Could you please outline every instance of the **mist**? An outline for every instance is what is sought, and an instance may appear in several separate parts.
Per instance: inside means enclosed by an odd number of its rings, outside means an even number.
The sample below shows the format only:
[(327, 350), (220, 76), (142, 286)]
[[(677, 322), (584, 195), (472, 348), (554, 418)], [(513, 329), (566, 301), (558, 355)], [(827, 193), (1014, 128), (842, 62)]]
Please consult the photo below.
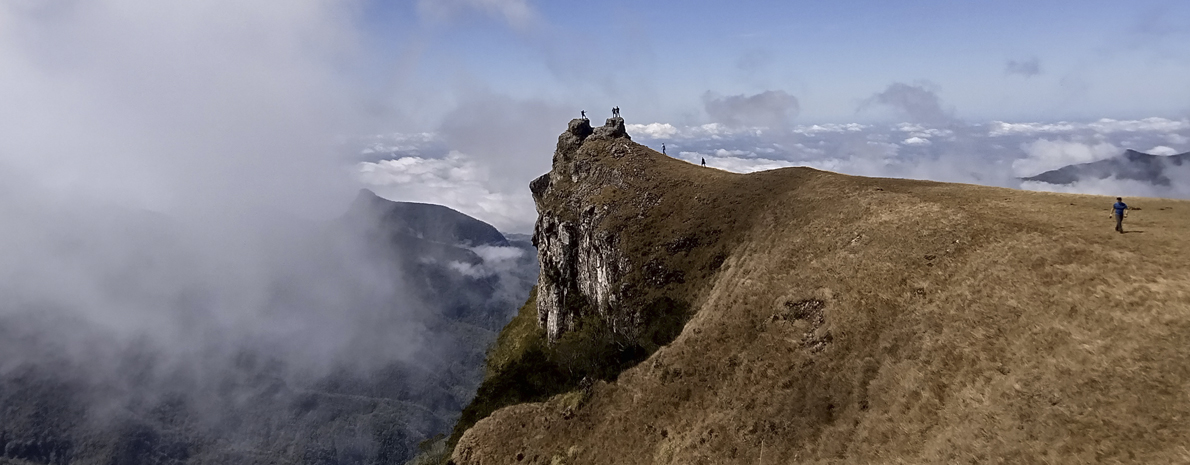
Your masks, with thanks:
[[(0, 4), (0, 333), (0, 379), (12, 382), (0, 397), (30, 394), (64, 406), (62, 424), (73, 422), (76, 407), (94, 424), (146, 417), (173, 398), (210, 425), (246, 424), (245, 410), (277, 422), (262, 406), (285, 405), (312, 428), (335, 421), (305, 396), (313, 391), (356, 396), (339, 402), (396, 398), (466, 377), (452, 361), (468, 357), (469, 366), (482, 372), (482, 352), (458, 352), (459, 342), (490, 337), (524, 298), (526, 247), (391, 241), (384, 223), (357, 210), (361, 185), (388, 199), (444, 204), (509, 232), (530, 232), (536, 216), (527, 183), (548, 170), (557, 136), (583, 108), (597, 125), (612, 106), (622, 107), (633, 139), (688, 161), (739, 172), (803, 165), (851, 174), (916, 178), (1078, 192), (1190, 197), (1186, 171), (1170, 168), (1171, 187), (1103, 178), (1060, 187), (1022, 183), (1020, 178), (1072, 163), (1102, 160), (1129, 148), (1163, 154), (1190, 152), (1190, 127), (1184, 118), (1086, 122), (968, 121), (945, 98), (987, 83), (902, 81), (901, 71), (854, 82), (812, 81), (798, 73), (775, 74), (793, 59), (757, 30), (729, 38), (732, 73), (746, 72), (748, 83), (736, 82), (686, 53), (715, 54), (717, 48), (671, 41), (677, 24), (639, 15), (645, 4), (622, 4), (561, 15), (555, 6), (523, 0), (470, 0), (395, 2), (296, 0), (275, 5), (219, 0), (149, 4), (132, 0), (12, 0)], [(989, 62), (992, 74), (1012, 85), (1001, 93), (1079, 76), (1050, 55), (1023, 50)], [(425, 277), (460, 287), (475, 286), (482, 313), (457, 326), (458, 302), (443, 304), (427, 297)], [(460, 387), (428, 410), (442, 418), (409, 421), (427, 434), (471, 393)], [(821, 116), (852, 115), (863, 123), (813, 124)], [(387, 440), (352, 431), (351, 441), (381, 443)], [(836, 72), (860, 76), (843, 61)]]
[[(6, 220), (0, 230), (7, 315), (28, 311), (63, 313), (121, 337), (150, 336), (172, 351), (193, 352), (210, 337), (275, 339), (316, 315), (272, 319), (268, 293), (283, 268), (295, 274), (284, 278), (318, 284), (321, 299), (346, 302), (355, 290), (334, 288), (373, 274), (378, 264), (327, 263), (325, 271), (314, 266), (327, 258), (311, 255), (289, 223), (326, 220), (343, 213), (356, 190), (341, 163), (334, 159), (334, 136), (350, 124), (360, 124), (349, 81), (337, 75), (336, 67), (351, 61), (354, 50), (350, 10), (335, 2), (301, 1), (276, 8), (232, 2), (181, 3), (144, 8), (139, 2), (7, 2), (0, 11), (2, 101), (15, 103), (0, 115), (0, 162), (6, 188), (0, 201)], [(311, 328), (329, 328), (315, 343), (346, 349), (349, 333), (328, 321), (308, 321)], [(321, 251), (348, 261), (354, 244), (338, 244), (344, 251)], [(334, 267), (361, 270), (358, 276), (343, 276), (332, 273)], [(377, 284), (376, 293), (400, 292)]]
[[(360, 38), (361, 2), (306, 0), (269, 5), (224, 0), (154, 4), (124, 0), (86, 1), (5, 1), (0, 10), (0, 164), (0, 403), (25, 408), (34, 399), (60, 407), (52, 412), (12, 410), (3, 418), (4, 456), (54, 461), (81, 451), (70, 442), (106, 430), (119, 449), (128, 428), (152, 431), (155, 446), (240, 437), (245, 449), (276, 450), (273, 430), (310, 431), (350, 423), (350, 428), (302, 439), (296, 453), (365, 453), (396, 460), (423, 436), (384, 436), (441, 432), (471, 394), (466, 385), (482, 371), (482, 347), (524, 299), (527, 285), (521, 248), (396, 241), (380, 212), (369, 211), (353, 161), (343, 155), (343, 139), (394, 122), (371, 105), (392, 95), (368, 95), (366, 52)], [(386, 415), (350, 416), (362, 408), (327, 400), (348, 394), (393, 406)], [(436, 300), (426, 278), (479, 289), (446, 303)], [(422, 412), (387, 400), (424, 400)], [(442, 251), (455, 261), (436, 263), (430, 249)], [(320, 437), (341, 443), (328, 450)], [(451, 365), (469, 357), (466, 370)], [(405, 426), (382, 425), (395, 417)], [(146, 454), (130, 444), (133, 457)]]

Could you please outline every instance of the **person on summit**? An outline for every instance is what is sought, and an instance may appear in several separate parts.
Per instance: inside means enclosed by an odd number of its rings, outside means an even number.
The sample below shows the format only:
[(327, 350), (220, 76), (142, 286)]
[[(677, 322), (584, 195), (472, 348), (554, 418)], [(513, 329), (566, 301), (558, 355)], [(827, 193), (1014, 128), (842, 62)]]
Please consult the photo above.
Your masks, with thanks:
[(701, 163), (702, 167), (706, 167), (706, 165), (705, 158), (701, 158)]
[(580, 110), (581, 115), (581, 119), (585, 120), (587, 119), (585, 115), (585, 110)]
[(1123, 202), (1121, 197), (1116, 197), (1116, 203), (1112, 207), (1116, 223), (1115, 230), (1123, 235), (1122, 221), (1124, 218), (1125, 211), (1130, 208)]

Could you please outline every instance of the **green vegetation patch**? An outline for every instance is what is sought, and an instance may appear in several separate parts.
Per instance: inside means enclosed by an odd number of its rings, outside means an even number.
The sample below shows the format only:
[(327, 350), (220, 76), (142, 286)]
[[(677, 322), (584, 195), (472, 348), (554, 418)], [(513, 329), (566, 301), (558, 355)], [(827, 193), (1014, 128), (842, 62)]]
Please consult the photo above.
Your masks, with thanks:
[(585, 379), (588, 383), (595, 380), (614, 381), (621, 372), (639, 363), (680, 334), (691, 313), (690, 304), (667, 298), (658, 298), (644, 308), (646, 326), (639, 333), (630, 335), (617, 332), (598, 315), (590, 314), (583, 318), (577, 329), (566, 333), (552, 346), (547, 343), (545, 331), (537, 325), (536, 291), (534, 287), (528, 300), (500, 334), (495, 344), (488, 352), (487, 375), (470, 404), (465, 408), (448, 441), (446, 454), (440, 456), (445, 460), (465, 431), (477, 422), (502, 407), (529, 402), (539, 402), (581, 387)]

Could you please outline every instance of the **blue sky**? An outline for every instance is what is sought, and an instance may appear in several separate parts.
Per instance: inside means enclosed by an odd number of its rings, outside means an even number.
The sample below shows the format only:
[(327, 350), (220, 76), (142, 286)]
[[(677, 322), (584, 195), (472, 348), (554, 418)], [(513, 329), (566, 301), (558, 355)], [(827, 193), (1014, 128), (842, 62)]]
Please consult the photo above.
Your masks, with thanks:
[[(871, 111), (856, 112), (862, 101), (895, 82), (928, 83), (957, 117), (976, 120), (1009, 119), (1041, 120), (1185, 116), (1190, 109), (1190, 26), (1190, 3), (1166, 1), (1110, 2), (1103, 1), (999, 2), (941, 1), (885, 2), (861, 1), (817, 2), (640, 2), (610, 1), (594, 3), (477, 0), (445, 2), (459, 5), (450, 14), (432, 15), (412, 2), (377, 2), (363, 10), (363, 26), (378, 58), (391, 63), (418, 62), (416, 87), (435, 87), (444, 101), (460, 91), (440, 86), (478, 86), (519, 98), (542, 97), (597, 109), (617, 102), (629, 116), (658, 121), (694, 121), (702, 117), (700, 96), (708, 90), (729, 96), (781, 89), (798, 98), (801, 122), (869, 121), (896, 117)], [(512, 4), (531, 12), (527, 18), (511, 21), (499, 11)], [(1036, 66), (1013, 74), (1006, 70), (1012, 61)]]
[[(388, 198), (446, 204), (509, 231), (528, 232), (536, 216), (526, 184), (549, 169), (555, 138), (582, 109), (597, 123), (619, 105), (635, 140), (657, 148), (667, 143), (673, 156), (736, 171), (803, 165), (851, 174), (905, 177), (1025, 187), (1016, 179), (1040, 168), (1097, 160), (1133, 149), (1165, 154), (1190, 151), (1190, 1), (863, 1), (791, 2), (452, 0), (334, 0), (145, 2), (141, 0), (9, 0), (0, 6), (0, 191), (19, 192), (9, 198), (86, 199), (153, 210), (211, 213), (278, 207), (309, 218), (338, 215), (361, 186)], [(1081, 192), (1190, 197), (1190, 192), (1105, 182)]]

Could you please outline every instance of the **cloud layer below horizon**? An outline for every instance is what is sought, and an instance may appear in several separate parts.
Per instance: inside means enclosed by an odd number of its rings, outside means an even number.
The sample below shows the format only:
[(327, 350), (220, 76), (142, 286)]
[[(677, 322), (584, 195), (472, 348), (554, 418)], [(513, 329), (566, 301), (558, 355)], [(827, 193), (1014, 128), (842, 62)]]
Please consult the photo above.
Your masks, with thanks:
[[(1067, 165), (1093, 162), (1118, 156), (1131, 149), (1162, 156), (1190, 152), (1190, 121), (1154, 117), (1136, 120), (1101, 119), (1089, 122), (1007, 122), (969, 123), (952, 120), (936, 123), (858, 124), (816, 124), (774, 129), (739, 124), (738, 119), (729, 124), (677, 125), (659, 122), (627, 125), (634, 140), (660, 151), (663, 143), (669, 155), (695, 164), (704, 159), (710, 167), (743, 173), (793, 166), (805, 166), (853, 175), (907, 178), (969, 183), (1026, 189), (1110, 195), (1190, 198), (1190, 176), (1176, 178), (1170, 187), (1127, 180), (1097, 179), (1061, 186), (1020, 180)], [(381, 195), (397, 199), (442, 203), (489, 222), (506, 232), (530, 232), (536, 214), (526, 186), (491, 182), (485, 158), (450, 149), (433, 132), (413, 135), (394, 134), (377, 136), (358, 142), (361, 160), (356, 166), (361, 182)], [(523, 155), (541, 158), (540, 171), (548, 170), (549, 152)]]

